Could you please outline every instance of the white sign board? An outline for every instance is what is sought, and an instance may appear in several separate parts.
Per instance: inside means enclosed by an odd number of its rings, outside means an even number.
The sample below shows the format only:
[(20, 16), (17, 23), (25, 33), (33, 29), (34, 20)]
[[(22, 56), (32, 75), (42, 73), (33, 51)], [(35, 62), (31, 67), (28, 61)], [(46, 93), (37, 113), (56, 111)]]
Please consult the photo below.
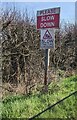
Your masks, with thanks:
[(51, 28), (47, 29), (41, 29), (41, 40), (40, 47), (43, 49), (48, 49), (56, 47), (55, 46), (55, 35), (54, 31), (55, 33), (54, 29), (49, 29)]

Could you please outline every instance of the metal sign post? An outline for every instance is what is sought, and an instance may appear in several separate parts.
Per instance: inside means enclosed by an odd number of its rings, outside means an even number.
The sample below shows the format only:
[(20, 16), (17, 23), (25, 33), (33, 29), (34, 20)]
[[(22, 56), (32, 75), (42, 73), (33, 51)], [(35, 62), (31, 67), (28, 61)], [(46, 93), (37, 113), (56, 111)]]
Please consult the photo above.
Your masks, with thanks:
[(45, 52), (45, 74), (44, 85), (47, 85), (47, 75), (48, 63), (48, 49), (46, 49)]
[(45, 90), (47, 90), (48, 79), (48, 75), (47, 72), (48, 74), (49, 64), (49, 52), (50, 50), (49, 49), (53, 48), (54, 50), (55, 46), (55, 30), (53, 29), (59, 28), (60, 14), (60, 7), (58, 7), (56, 8), (45, 9), (43, 10), (37, 11), (37, 29), (40, 29), (41, 31), (41, 36), (40, 47), (41, 49), (45, 49), (45, 79), (44, 80)]
[(54, 31), (55, 33), (54, 29), (49, 29), (51, 28), (47, 29), (42, 29), (41, 32), (41, 42), (39, 43), (41, 43), (40, 47), (44, 49), (45, 49), (45, 73), (44, 84), (45, 88), (44, 91), (47, 91), (48, 77), (49, 63), (49, 56), (50, 48), (54, 48), (55, 46), (55, 35)]
[(47, 74), (48, 76), (47, 72), (48, 74), (49, 63), (49, 55), (50, 49), (46, 49), (45, 52), (45, 74), (44, 85), (47, 85), (48, 81), (47, 83), (48, 78)]

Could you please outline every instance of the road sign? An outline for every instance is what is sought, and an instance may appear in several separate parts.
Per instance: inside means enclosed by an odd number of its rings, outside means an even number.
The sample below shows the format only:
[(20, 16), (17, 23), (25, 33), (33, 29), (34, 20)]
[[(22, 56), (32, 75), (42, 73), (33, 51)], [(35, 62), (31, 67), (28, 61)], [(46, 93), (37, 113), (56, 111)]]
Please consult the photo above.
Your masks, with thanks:
[(59, 28), (60, 12), (60, 7), (56, 8), (48, 9), (37, 11), (37, 29), (48, 28)]
[(44, 33), (43, 39), (52, 39), (52, 37), (49, 31), (50, 30), (46, 30), (45, 35)]
[(54, 29), (42, 29), (41, 32), (41, 44), (40, 42), (41, 46), (40, 44), (41, 48), (46, 49), (54, 48), (55, 41), (54, 43), (55, 39)]

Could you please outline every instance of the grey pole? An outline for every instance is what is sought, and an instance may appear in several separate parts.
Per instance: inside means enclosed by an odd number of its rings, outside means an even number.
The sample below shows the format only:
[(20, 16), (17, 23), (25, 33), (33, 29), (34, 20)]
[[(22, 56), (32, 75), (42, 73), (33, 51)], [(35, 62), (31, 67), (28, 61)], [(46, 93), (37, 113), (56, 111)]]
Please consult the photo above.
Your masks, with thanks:
[(44, 80), (45, 90), (47, 90), (46, 87), (47, 89), (48, 79), (48, 74), (46, 73), (48, 73), (49, 61), (49, 51), (51, 50), (47, 49), (45, 51), (45, 76)]

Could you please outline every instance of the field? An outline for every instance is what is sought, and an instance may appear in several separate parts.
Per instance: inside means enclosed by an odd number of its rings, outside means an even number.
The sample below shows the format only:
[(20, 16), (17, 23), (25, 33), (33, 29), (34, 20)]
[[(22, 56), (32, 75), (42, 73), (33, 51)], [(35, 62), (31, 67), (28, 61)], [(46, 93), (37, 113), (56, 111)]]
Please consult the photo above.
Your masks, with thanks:
[[(39, 91), (40, 92), (33, 93), (29, 95), (22, 95), (12, 96), (10, 95), (4, 98), (3, 97), (2, 113), (2, 117), (5, 118), (29, 118), (37, 114), (48, 107), (49, 106), (55, 103), (64, 97), (75, 91), (76, 91), (77, 87), (76, 85), (77, 83), (77, 76), (73, 76), (71, 77), (65, 78), (58, 81), (53, 81), (48, 87), (48, 91), (47, 93), (43, 93)], [(40, 115), (39, 118), (62, 118), (62, 119), (66, 118), (71, 120), (73, 119), (77, 120), (77, 116), (76, 112), (77, 106), (77, 94), (73, 95), (62, 102), (51, 109)]]

